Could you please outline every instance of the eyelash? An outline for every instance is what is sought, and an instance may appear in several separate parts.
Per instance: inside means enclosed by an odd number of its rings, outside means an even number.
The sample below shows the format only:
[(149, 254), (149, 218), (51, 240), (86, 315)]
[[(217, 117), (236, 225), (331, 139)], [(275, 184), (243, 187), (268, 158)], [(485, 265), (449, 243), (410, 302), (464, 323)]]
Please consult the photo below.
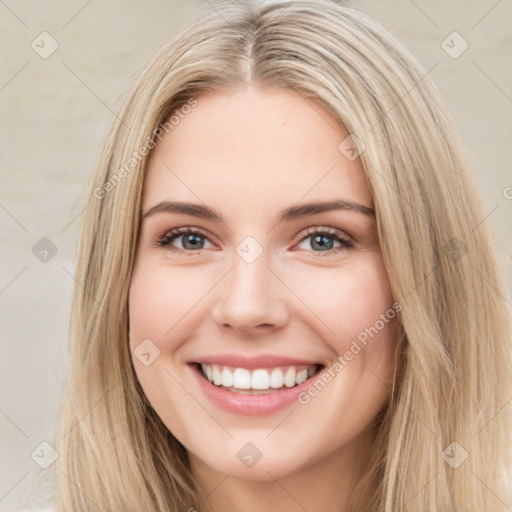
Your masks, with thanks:
[[(173, 241), (181, 236), (193, 234), (209, 239), (207, 235), (199, 229), (191, 227), (182, 227), (167, 232), (162, 236), (155, 239), (154, 244), (157, 247), (166, 248), (169, 250), (188, 255), (193, 255), (201, 250), (184, 250), (170, 245)], [(302, 242), (313, 235), (322, 235), (333, 239), (341, 244), (340, 246), (335, 248), (324, 251), (312, 251), (320, 257), (337, 253), (343, 250), (353, 248), (354, 246), (353, 242), (343, 237), (335, 230), (331, 228), (319, 227), (310, 227), (305, 234), (297, 243), (297, 244)]]

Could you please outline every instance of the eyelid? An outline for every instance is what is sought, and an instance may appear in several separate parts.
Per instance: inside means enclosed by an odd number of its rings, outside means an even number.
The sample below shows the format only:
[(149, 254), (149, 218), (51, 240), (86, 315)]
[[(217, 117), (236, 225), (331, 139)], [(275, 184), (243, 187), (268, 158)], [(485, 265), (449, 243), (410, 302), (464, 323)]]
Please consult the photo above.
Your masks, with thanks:
[[(340, 229), (329, 226), (316, 225), (309, 227), (298, 235), (293, 243), (293, 247), (315, 234), (323, 234), (337, 239), (341, 246), (325, 251), (307, 251), (312, 252), (318, 256), (325, 256), (336, 253), (341, 250), (353, 247), (355, 240), (349, 235)], [(182, 236), (189, 234), (195, 234), (205, 238), (214, 245), (219, 245), (210, 238), (216, 238), (206, 230), (193, 226), (180, 226), (166, 231), (154, 239), (153, 246), (159, 248), (169, 248), (169, 250), (183, 254), (192, 255), (199, 253), (202, 249), (194, 250), (186, 250), (178, 247), (170, 246), (171, 242), (163, 243), (164, 238), (168, 237), (174, 240), (178, 239)]]
[[(305, 234), (303, 231), (298, 240), (294, 243), (294, 247), (306, 240), (315, 234), (319, 234), (336, 240), (341, 245), (324, 251), (320, 251), (306, 250), (306, 253), (314, 255), (313, 258), (322, 258), (332, 256), (337, 256), (340, 254), (355, 247), (355, 240), (349, 235), (337, 228), (322, 226), (312, 226), (307, 229)], [(299, 249), (291, 249), (294, 250), (301, 250)]]
[[(201, 236), (205, 238), (214, 245), (219, 245), (211, 239), (215, 237), (206, 230), (193, 226), (182, 226), (175, 228), (166, 230), (163, 234), (156, 236), (153, 241), (153, 245), (156, 247), (160, 247), (164, 248), (170, 246), (170, 242), (166, 244), (167, 243), (162, 243), (165, 237), (173, 238), (174, 240), (178, 239), (182, 236), (189, 234), (195, 234)], [(180, 252), (193, 253), (199, 251), (187, 251), (173, 246), (173, 250)]]
[(326, 233), (331, 235), (335, 235), (345, 239), (349, 242), (354, 243), (355, 239), (344, 231), (330, 226), (324, 225), (315, 225), (307, 228), (305, 232), (303, 230), (298, 236), (298, 241), (301, 241), (309, 235), (312, 235), (319, 232), (322, 233)]

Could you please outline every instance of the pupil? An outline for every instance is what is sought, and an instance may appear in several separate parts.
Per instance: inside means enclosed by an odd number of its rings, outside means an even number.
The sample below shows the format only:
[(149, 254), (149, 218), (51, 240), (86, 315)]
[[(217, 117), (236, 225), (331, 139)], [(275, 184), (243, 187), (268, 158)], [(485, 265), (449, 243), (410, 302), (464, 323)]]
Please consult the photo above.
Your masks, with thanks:
[[(318, 235), (313, 238), (314, 242), (311, 244), (313, 249), (314, 247), (315, 249), (314, 244), (316, 243), (320, 244), (316, 247), (319, 247), (321, 251), (322, 250), (327, 250), (332, 248), (332, 246), (333, 240), (328, 237), (322, 235)], [(327, 243), (325, 242), (327, 239)]]
[[(198, 244), (199, 245), (201, 245), (200, 242), (200, 237), (197, 235), (192, 234), (185, 236), (184, 245), (185, 248), (193, 248), (191, 249), (198, 248)], [(190, 244), (188, 247), (186, 245)], [(203, 248), (201, 247), (199, 247), (199, 248)]]

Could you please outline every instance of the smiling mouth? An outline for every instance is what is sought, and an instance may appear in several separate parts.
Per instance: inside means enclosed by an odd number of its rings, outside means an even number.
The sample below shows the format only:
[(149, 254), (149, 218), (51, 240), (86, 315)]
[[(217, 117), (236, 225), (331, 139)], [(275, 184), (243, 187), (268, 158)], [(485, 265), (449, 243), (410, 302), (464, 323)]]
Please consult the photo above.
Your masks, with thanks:
[(325, 366), (321, 364), (305, 365), (291, 365), (268, 368), (260, 368), (251, 370), (246, 368), (234, 367), (216, 364), (193, 363), (205, 379), (215, 386), (235, 393), (256, 395), (273, 393), (293, 388), (312, 378), (320, 372)]

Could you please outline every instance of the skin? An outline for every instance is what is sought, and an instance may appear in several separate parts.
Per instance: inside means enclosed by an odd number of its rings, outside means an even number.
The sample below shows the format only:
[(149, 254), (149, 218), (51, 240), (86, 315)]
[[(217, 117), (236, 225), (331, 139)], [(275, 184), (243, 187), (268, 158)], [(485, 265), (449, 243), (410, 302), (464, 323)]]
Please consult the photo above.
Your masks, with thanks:
[[(280, 210), (298, 204), (342, 198), (372, 208), (373, 204), (360, 158), (350, 161), (337, 147), (349, 134), (320, 103), (305, 99), (291, 90), (251, 87), (199, 96), (197, 106), (159, 142), (150, 159), (142, 201), (143, 215), (164, 199), (205, 204), (222, 214), (224, 223), (166, 211), (152, 214), (143, 220), (129, 297), (130, 347), (132, 351), (148, 337), (161, 353), (148, 367), (133, 357), (136, 374), (150, 402), (167, 427), (187, 449), (193, 473), (211, 510), (347, 512), (349, 498), (371, 453), (374, 436), (372, 421), (389, 399), (394, 370), (398, 328), (396, 318), (388, 322), (326, 387), (305, 406), (299, 403), (263, 417), (238, 415), (219, 409), (203, 393), (186, 362), (204, 355), (235, 353), (246, 355), (275, 354), (322, 362), (326, 367), (350, 348), (352, 341), (392, 306), (393, 300), (377, 239), (374, 217), (354, 211), (339, 209), (277, 223)], [(154, 243), (172, 229), (190, 226), (203, 231), (199, 248), (189, 247), (186, 236), (177, 236), (168, 247)], [(250, 234), (263, 247), (263, 253), (250, 265), (236, 253), (237, 246)], [(354, 245), (337, 251), (341, 243), (328, 237), (328, 251), (314, 245), (314, 228), (330, 228)], [(262, 452), (262, 458), (249, 469), (237, 457), (238, 450), (250, 441)]]

